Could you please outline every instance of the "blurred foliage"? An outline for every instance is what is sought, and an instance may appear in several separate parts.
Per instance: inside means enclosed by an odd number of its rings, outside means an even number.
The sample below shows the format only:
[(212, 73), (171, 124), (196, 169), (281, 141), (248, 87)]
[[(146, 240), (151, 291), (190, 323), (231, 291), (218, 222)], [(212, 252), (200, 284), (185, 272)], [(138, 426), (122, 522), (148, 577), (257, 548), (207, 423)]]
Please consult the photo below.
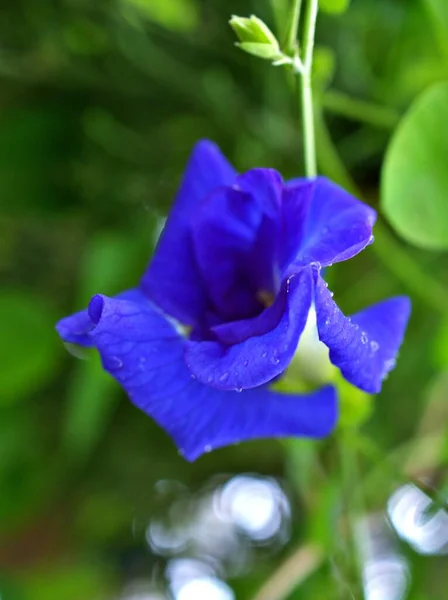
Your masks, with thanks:
[[(56, 319), (82, 307), (94, 292), (112, 293), (130, 286), (140, 277), (173, 198), (190, 148), (200, 136), (215, 139), (240, 171), (255, 166), (272, 166), (288, 177), (300, 175), (302, 161), (297, 103), (285, 73), (236, 50), (228, 21), (231, 14), (257, 14), (282, 40), (289, 4), (286, 0), (265, 1), (207, 0), (4, 0), (0, 8), (0, 313), (0, 596), (2, 600), (109, 599), (132, 577), (162, 577), (164, 560), (149, 551), (140, 525), (167, 508), (154, 491), (158, 480), (174, 480), (195, 491), (218, 473), (256, 472), (278, 476), (289, 486), (294, 516), (290, 543), (284, 551), (268, 552), (247, 571), (231, 578), (239, 599), (250, 599), (294, 545), (311, 540), (326, 547), (333, 560), (321, 566), (290, 598), (348, 598), (334, 565), (345, 564), (340, 544), (341, 483), (335, 473), (334, 439), (311, 445), (301, 440), (256, 442), (218, 451), (191, 465), (182, 460), (165, 434), (134, 408), (88, 353), (81, 361), (68, 354), (53, 331)], [(315, 61), (316, 117), (319, 169), (378, 206), (381, 166), (391, 138), (383, 190), (384, 213), (406, 238), (426, 247), (446, 248), (446, 104), (428, 108), (432, 129), (440, 131), (436, 152), (430, 142), (428, 123), (415, 118), (415, 107), (430, 97), (429, 87), (448, 80), (448, 16), (446, 0), (322, 0)], [(413, 316), (399, 362), (362, 429), (375, 444), (367, 449), (357, 438), (349, 441), (360, 450), (367, 506), (382, 512), (390, 492), (401, 482), (381, 461), (389, 455), (410, 466), (402, 477), (423, 476), (435, 486), (446, 490), (447, 432), (443, 409), (447, 399), (448, 341), (448, 262), (445, 254), (415, 248), (402, 241), (381, 220), (376, 243), (356, 259), (331, 269), (331, 286), (343, 309), (349, 312), (395, 293), (412, 295)], [(446, 558), (426, 559), (408, 551), (414, 579), (408, 597), (421, 600), (446, 598)], [(432, 226), (406, 204), (422, 161), (432, 175), (419, 199), (421, 208), (434, 209)], [(398, 179), (395, 154), (406, 158), (405, 174)], [(406, 152), (416, 135), (421, 142), (417, 152)], [(359, 417), (365, 418), (372, 405), (364, 404)], [(418, 128), (403, 140), (403, 130)], [(405, 235), (411, 221), (414, 235)]]

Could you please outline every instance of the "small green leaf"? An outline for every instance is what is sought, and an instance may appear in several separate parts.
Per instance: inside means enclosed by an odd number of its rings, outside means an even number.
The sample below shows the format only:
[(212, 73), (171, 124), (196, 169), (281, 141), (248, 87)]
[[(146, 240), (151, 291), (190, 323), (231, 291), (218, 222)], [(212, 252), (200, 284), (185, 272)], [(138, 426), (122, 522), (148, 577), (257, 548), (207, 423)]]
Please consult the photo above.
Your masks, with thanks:
[(323, 12), (335, 14), (339, 14), (345, 12), (348, 8), (351, 0), (319, 0), (319, 7)]
[(422, 94), (411, 107), (399, 125), (389, 145), (382, 174), (382, 208), (390, 223), (402, 237), (412, 244), (423, 248), (435, 250), (448, 249), (448, 171), (446, 167), (448, 152), (448, 83), (442, 83), (434, 86)]
[(283, 58), (278, 41), (272, 32), (263, 21), (253, 15), (249, 18), (234, 16), (229, 21), (230, 25), (236, 34), (239, 40), (238, 46), (243, 50), (255, 56), (268, 60), (277, 61)]

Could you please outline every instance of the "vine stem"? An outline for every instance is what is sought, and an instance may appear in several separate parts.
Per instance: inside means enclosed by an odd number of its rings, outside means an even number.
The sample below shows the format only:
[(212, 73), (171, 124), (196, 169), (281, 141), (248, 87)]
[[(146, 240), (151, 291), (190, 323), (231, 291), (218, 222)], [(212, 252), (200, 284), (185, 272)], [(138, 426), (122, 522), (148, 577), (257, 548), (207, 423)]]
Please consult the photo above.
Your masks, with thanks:
[(305, 0), (304, 9), (304, 19), (303, 34), (300, 46), (297, 39), (293, 41), (292, 36), (297, 38), (302, 0), (293, 0), (291, 25), (288, 32), (287, 49), (294, 57), (294, 70), (299, 79), (301, 92), (300, 96), (301, 104), (304, 161), (305, 173), (307, 177), (312, 178), (317, 175), (316, 148), (315, 140), (312, 83), (312, 72), (315, 32), (318, 9), (318, 0)]
[(301, 10), (302, 0), (293, 0), (293, 4), (288, 29), (286, 36), (285, 42), (285, 46), (284, 50), (287, 55), (293, 56), (297, 53), (298, 47), (298, 30), (300, 15)]
[(312, 72), (314, 44), (316, 23), (318, 11), (318, 0), (306, 0), (304, 10), (304, 25), (302, 49), (303, 53), (302, 57), (303, 71), (299, 74), (301, 82), (301, 98), (302, 122), (304, 145), (305, 175), (311, 179), (317, 175), (316, 148), (315, 140), (313, 98), (312, 85)]

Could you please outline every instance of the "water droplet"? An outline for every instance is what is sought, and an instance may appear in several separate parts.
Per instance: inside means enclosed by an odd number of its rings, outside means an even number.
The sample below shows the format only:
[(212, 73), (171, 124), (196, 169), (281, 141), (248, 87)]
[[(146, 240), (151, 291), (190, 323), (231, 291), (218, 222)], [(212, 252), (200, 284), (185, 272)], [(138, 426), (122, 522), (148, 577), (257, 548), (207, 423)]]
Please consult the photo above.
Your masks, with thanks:
[(330, 296), (333, 297), (334, 296), (334, 292), (330, 291)]
[(242, 391), (242, 387), (235, 387), (235, 391), (238, 393), (241, 393)]
[(385, 361), (384, 366), (386, 371), (388, 372), (392, 370), (395, 366), (396, 365), (396, 361), (395, 359), (392, 359)]
[(121, 359), (118, 357), (111, 357), (110, 360), (111, 364), (111, 368), (117, 369), (121, 369), (123, 367), (123, 363)]
[(326, 320), (325, 321), (325, 326), (329, 326), (330, 322), (328, 319)]
[(261, 356), (262, 358), (266, 358), (267, 356), (267, 352), (263, 352)]
[(379, 344), (375, 341), (371, 341), (370, 344), (371, 349), (374, 353), (378, 351), (379, 347)]
[(272, 359), (272, 363), (274, 364), (278, 364), (280, 361), (281, 360), (277, 357), (273, 357)]
[(196, 378), (197, 377), (193, 374), (190, 374), (191, 379), (195, 380)]
[(249, 363), (248, 359), (247, 361), (246, 359), (243, 364), (244, 364), (245, 367), (247, 367)]
[(219, 381), (221, 382), (225, 382), (229, 377), (229, 372), (224, 372), (221, 376), (220, 374)]
[(368, 340), (368, 338), (366, 332), (362, 331), (364, 332), (361, 332), (361, 343), (363, 344), (367, 344)]
[(213, 449), (211, 445), (209, 444), (208, 444), (204, 446), (204, 452), (208, 453), (212, 451)]

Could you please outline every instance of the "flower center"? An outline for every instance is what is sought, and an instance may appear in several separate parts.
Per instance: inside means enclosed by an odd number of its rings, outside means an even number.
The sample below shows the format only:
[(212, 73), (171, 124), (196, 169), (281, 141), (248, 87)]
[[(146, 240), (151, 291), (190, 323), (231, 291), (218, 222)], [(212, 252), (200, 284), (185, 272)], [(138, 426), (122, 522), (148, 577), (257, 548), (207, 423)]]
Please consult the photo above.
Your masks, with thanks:
[(275, 300), (275, 295), (271, 292), (267, 290), (263, 289), (260, 289), (256, 294), (257, 301), (261, 303), (262, 304), (264, 308), (268, 308), (273, 305), (273, 304)]

